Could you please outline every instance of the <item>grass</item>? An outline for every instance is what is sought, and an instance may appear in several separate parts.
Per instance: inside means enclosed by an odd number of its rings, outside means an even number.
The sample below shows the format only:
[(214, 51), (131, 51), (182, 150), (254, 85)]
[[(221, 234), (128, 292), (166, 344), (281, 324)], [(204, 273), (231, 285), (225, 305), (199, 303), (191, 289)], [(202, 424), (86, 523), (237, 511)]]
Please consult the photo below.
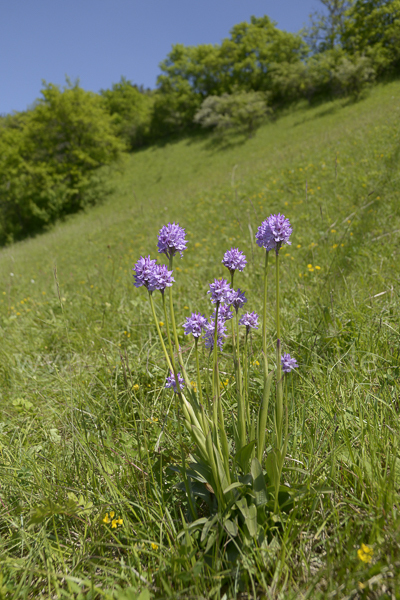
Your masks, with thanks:
[[(302, 106), (260, 129), (253, 139), (218, 149), (208, 137), (196, 137), (142, 150), (131, 156), (113, 174), (114, 191), (106, 203), (54, 227), (51, 232), (1, 250), (0, 335), (0, 598), (146, 599), (151, 598), (400, 598), (400, 551), (399, 356), (400, 205), (398, 196), (400, 83), (375, 87), (367, 98), (354, 105), (337, 101), (314, 108)], [(236, 245), (248, 255), (249, 264), (235, 282), (247, 293), (249, 310), (261, 310), (263, 254), (253, 241), (259, 223), (272, 212), (284, 212), (293, 225), (292, 246), (283, 248), (281, 293), (283, 345), (300, 363), (291, 399), (289, 448), (285, 481), (291, 485), (325, 486), (326, 493), (306, 497), (291, 515), (283, 535), (272, 538), (269, 545), (244, 547), (238, 565), (228, 565), (221, 551), (210, 560), (196, 539), (179, 538), (187, 508), (177, 475), (168, 466), (180, 463), (176, 414), (171, 393), (164, 389), (166, 371), (145, 293), (132, 287), (132, 267), (141, 253), (156, 256), (156, 237), (160, 226), (175, 219), (187, 229), (190, 244), (182, 260), (177, 260), (175, 298), (182, 347), (195, 380), (195, 362), (181, 325), (192, 309), (210, 313), (206, 282), (223, 274), (222, 257), (225, 250)], [(256, 407), (261, 395), (261, 336), (259, 331), (251, 339), (251, 400)], [(270, 363), (274, 361), (273, 265), (270, 280)], [(223, 397), (227, 411), (234, 406), (231, 371), (226, 370)], [(363, 543), (373, 547), (372, 563), (364, 563), (356, 553)], [(124, 522), (113, 529), (103, 518), (112, 511)], [(190, 439), (184, 438), (185, 453), (190, 453)], [(163, 321), (161, 303), (157, 302), (158, 317)]]

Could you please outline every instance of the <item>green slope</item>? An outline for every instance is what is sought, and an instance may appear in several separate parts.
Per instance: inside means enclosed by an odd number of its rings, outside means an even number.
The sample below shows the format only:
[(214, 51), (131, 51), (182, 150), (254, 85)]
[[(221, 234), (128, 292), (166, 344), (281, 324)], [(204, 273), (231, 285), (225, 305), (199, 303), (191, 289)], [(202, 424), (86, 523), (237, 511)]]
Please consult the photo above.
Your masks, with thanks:
[[(389, 406), (387, 413), (376, 413), (376, 432), (384, 421), (393, 432), (398, 431), (393, 406), (399, 391), (399, 300), (400, 204), (398, 188), (400, 169), (400, 82), (374, 88), (368, 97), (355, 104), (336, 101), (313, 108), (302, 106), (260, 129), (252, 140), (234, 139), (229, 147), (216, 146), (211, 137), (196, 137), (149, 148), (131, 155), (111, 176), (115, 190), (105, 203), (55, 226), (50, 232), (0, 250), (0, 386), (0, 446), (8, 470), (5, 504), (27, 516), (31, 507), (50, 497), (64, 498), (68, 488), (94, 502), (99, 513), (117, 503), (129, 521), (128, 499), (144, 493), (134, 469), (123, 473), (120, 484), (93, 483), (104, 471), (115, 474), (123, 447), (134, 463), (147, 463), (135, 445), (132, 406), (141, 405), (144, 434), (153, 448), (170, 401), (163, 392), (164, 366), (159, 353), (145, 293), (132, 287), (132, 267), (140, 255), (157, 256), (156, 237), (160, 226), (174, 219), (187, 229), (190, 244), (182, 260), (177, 260), (175, 297), (180, 324), (192, 309), (210, 313), (206, 283), (225, 273), (221, 261), (224, 251), (236, 245), (248, 255), (249, 265), (237, 281), (248, 295), (247, 309), (260, 311), (263, 255), (253, 239), (258, 226), (270, 213), (283, 212), (293, 224), (292, 246), (282, 250), (283, 343), (300, 361), (298, 400), (303, 404), (293, 412), (293, 431), (303, 423), (302, 434), (297, 432), (289, 452), (304, 464), (313, 456), (323, 466), (331, 433), (312, 445), (322, 431), (331, 432), (340, 420), (341, 461), (349, 460), (349, 448), (359, 446), (362, 401)], [(326, 589), (335, 589), (335, 578), (348, 576), (349, 588), (361, 577), (354, 547), (367, 538), (392, 501), (383, 475), (373, 471), (387, 456), (396, 459), (398, 436), (386, 430), (369, 447), (368, 466), (362, 450), (356, 468), (346, 461), (340, 485), (356, 497), (361, 516), (353, 531), (347, 524), (348, 513), (333, 512), (343, 528), (331, 538), (340, 548), (325, 573)], [(116, 569), (119, 564), (102, 532), (98, 533), (98, 548), (90, 544), (78, 528), (87, 556), (98, 553)], [(157, 520), (149, 518), (145, 528), (137, 527), (132, 539), (160, 542)], [(303, 573), (295, 540), (293, 548), (292, 584), (307, 587), (307, 576)], [(260, 334), (254, 336), (253, 374), (255, 399), (258, 393)], [(117, 454), (95, 450), (99, 430), (107, 439), (106, 448), (117, 447)], [(14, 546), (5, 532), (0, 550), (14, 556)], [(174, 454), (174, 432), (165, 431), (165, 447)], [(273, 286), (271, 282), (271, 354), (273, 358)], [(155, 572), (158, 559), (156, 554), (148, 557), (148, 572)], [(83, 578), (91, 562), (86, 556), (78, 570)], [(103, 586), (113, 586), (118, 576), (104, 575)], [(13, 582), (29, 576), (21, 569), (12, 572)], [(11, 465), (28, 474), (15, 481)], [(399, 543), (381, 535), (382, 547)], [(190, 346), (181, 334), (184, 355), (189, 356)], [(315, 540), (309, 517), (304, 516), (311, 538)], [(326, 518), (320, 515), (315, 518), (316, 531)], [(7, 507), (0, 518), (6, 533)], [(357, 489), (357, 481), (365, 479), (365, 491)], [(310, 541), (310, 557), (319, 553)], [(390, 571), (392, 558), (381, 562)], [(90, 450), (84, 450), (83, 440), (90, 441)], [(41, 558), (33, 560), (40, 572)]]
[[(299, 109), (260, 130), (254, 139), (222, 150), (212, 145), (210, 138), (184, 140), (161, 147), (152, 147), (129, 157), (121, 172), (115, 174), (115, 192), (105, 204), (56, 226), (51, 232), (2, 250), (0, 255), (3, 292), (0, 309), (5, 317), (19, 315), (10, 325), (13, 336), (22, 325), (25, 331), (35, 320), (35, 312), (39, 307), (45, 316), (52, 303), (56, 303), (53, 269), (57, 265), (59, 284), (66, 299), (66, 310), (77, 325), (89, 326), (101, 318), (105, 302), (112, 299), (114, 306), (139, 296), (131, 287), (131, 268), (140, 254), (156, 254), (156, 234), (162, 224), (175, 219), (188, 229), (190, 245), (180, 266), (182, 273), (179, 284), (185, 289), (186, 304), (204, 294), (204, 280), (222, 273), (221, 254), (232, 243), (251, 253), (253, 235), (262, 220), (272, 212), (284, 212), (294, 225), (294, 240), (287, 265), (291, 278), (290, 289), (298, 289), (300, 273), (308, 275), (308, 284), (316, 284), (316, 272), (308, 274), (307, 264), (320, 266), (319, 280), (330, 286), (328, 274), (333, 258), (335, 266), (356, 277), (377, 274), (367, 282), (374, 287), (364, 293), (381, 292), (383, 272), (392, 281), (395, 277), (396, 259), (390, 260), (387, 246), (396, 247), (397, 234), (389, 233), (397, 228), (396, 178), (398, 174), (399, 114), (398, 83), (374, 89), (368, 98), (357, 104), (329, 103), (313, 109)], [(249, 278), (260, 270), (260, 258), (255, 249), (255, 268)], [(381, 262), (379, 255), (382, 244), (386, 250)], [(21, 300), (29, 296), (29, 303), (21, 305)], [(370, 239), (384, 236), (371, 245)], [(335, 272), (335, 286), (340, 285)], [(332, 253), (334, 243), (340, 244)]]

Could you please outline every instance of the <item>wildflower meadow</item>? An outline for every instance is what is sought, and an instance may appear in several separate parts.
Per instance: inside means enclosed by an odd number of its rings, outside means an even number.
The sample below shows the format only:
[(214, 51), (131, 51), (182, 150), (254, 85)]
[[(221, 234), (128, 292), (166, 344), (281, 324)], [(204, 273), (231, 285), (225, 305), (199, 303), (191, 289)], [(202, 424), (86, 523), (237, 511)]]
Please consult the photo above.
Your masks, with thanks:
[(400, 352), (399, 265), (399, 82), (378, 85), (358, 104), (341, 99), (314, 107), (299, 104), (278, 120), (262, 126), (253, 138), (234, 137), (222, 148), (207, 133), (141, 149), (107, 175), (112, 193), (105, 202), (58, 224), (45, 233), (0, 250), (0, 599), (65, 598), (79, 600), (147, 600), (159, 598), (265, 599), (391, 599), (400, 598), (399, 433)]

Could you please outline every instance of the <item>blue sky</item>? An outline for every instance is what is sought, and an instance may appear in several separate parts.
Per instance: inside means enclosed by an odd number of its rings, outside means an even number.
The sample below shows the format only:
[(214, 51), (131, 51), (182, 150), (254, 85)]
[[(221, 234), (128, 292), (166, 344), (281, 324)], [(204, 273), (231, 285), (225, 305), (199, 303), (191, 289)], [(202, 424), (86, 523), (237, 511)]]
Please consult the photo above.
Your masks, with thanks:
[(266, 14), (276, 21), (281, 29), (296, 32), (307, 22), (310, 12), (321, 6), (318, 0), (3, 0), (1, 8), (0, 31), (0, 114), (26, 109), (40, 94), (42, 80), (63, 85), (66, 74), (72, 79), (79, 77), (82, 87), (88, 90), (98, 91), (120, 80), (121, 75), (138, 84), (154, 88), (159, 70), (158, 66), (176, 42), (194, 46), (201, 43), (218, 43), (229, 34), (230, 28), (236, 23), (248, 20), (251, 15), (260, 16)]

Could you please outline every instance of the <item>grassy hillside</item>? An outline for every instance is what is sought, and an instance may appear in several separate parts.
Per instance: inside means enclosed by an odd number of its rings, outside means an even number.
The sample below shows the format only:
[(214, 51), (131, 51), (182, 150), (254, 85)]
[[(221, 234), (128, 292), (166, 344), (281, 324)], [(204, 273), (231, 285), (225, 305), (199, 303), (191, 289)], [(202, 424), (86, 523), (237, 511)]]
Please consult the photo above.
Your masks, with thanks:
[[(400, 598), (400, 588), (395, 573), (400, 570), (400, 521), (397, 514), (400, 479), (399, 430), (399, 398), (400, 156), (400, 82), (374, 88), (368, 97), (356, 104), (337, 101), (310, 108), (304, 105), (260, 129), (252, 140), (234, 139), (224, 148), (205, 135), (138, 151), (111, 173), (114, 190), (106, 203), (61, 223), (46, 234), (0, 250), (0, 557), (0, 597), (137, 598), (180, 596), (230, 598), (242, 591), (272, 598), (355, 598)], [(300, 365), (291, 406), (289, 456), (302, 470), (286, 473), (291, 486), (304, 480), (328, 486), (330, 492), (300, 506), (283, 539), (274, 538), (269, 547), (250, 550), (243, 561), (249, 576), (241, 579), (214, 560), (212, 569), (200, 550), (182, 550), (182, 540), (176, 540), (186, 508), (183, 495), (172, 485), (180, 480), (165, 465), (180, 463), (171, 393), (164, 389), (165, 370), (145, 292), (132, 287), (132, 267), (141, 254), (157, 257), (157, 232), (164, 223), (177, 221), (187, 229), (189, 244), (182, 260), (176, 260), (174, 295), (180, 325), (193, 309), (211, 314), (206, 284), (223, 273), (222, 253), (236, 245), (248, 256), (248, 266), (235, 283), (247, 292), (249, 310), (261, 311), (263, 255), (253, 238), (262, 219), (282, 211), (293, 225), (292, 246), (282, 249), (282, 324), (284, 349), (296, 357)], [(252, 338), (251, 395), (255, 406), (260, 398), (261, 337), (258, 331)], [(274, 361), (274, 286), (271, 266), (270, 351)], [(180, 339), (189, 370), (194, 373), (190, 342), (180, 326)], [(111, 509), (124, 521), (115, 531), (106, 527), (102, 518)], [(374, 548), (373, 562), (364, 564), (356, 553), (362, 542)], [(233, 406), (229, 382), (225, 394), (226, 405)]]

